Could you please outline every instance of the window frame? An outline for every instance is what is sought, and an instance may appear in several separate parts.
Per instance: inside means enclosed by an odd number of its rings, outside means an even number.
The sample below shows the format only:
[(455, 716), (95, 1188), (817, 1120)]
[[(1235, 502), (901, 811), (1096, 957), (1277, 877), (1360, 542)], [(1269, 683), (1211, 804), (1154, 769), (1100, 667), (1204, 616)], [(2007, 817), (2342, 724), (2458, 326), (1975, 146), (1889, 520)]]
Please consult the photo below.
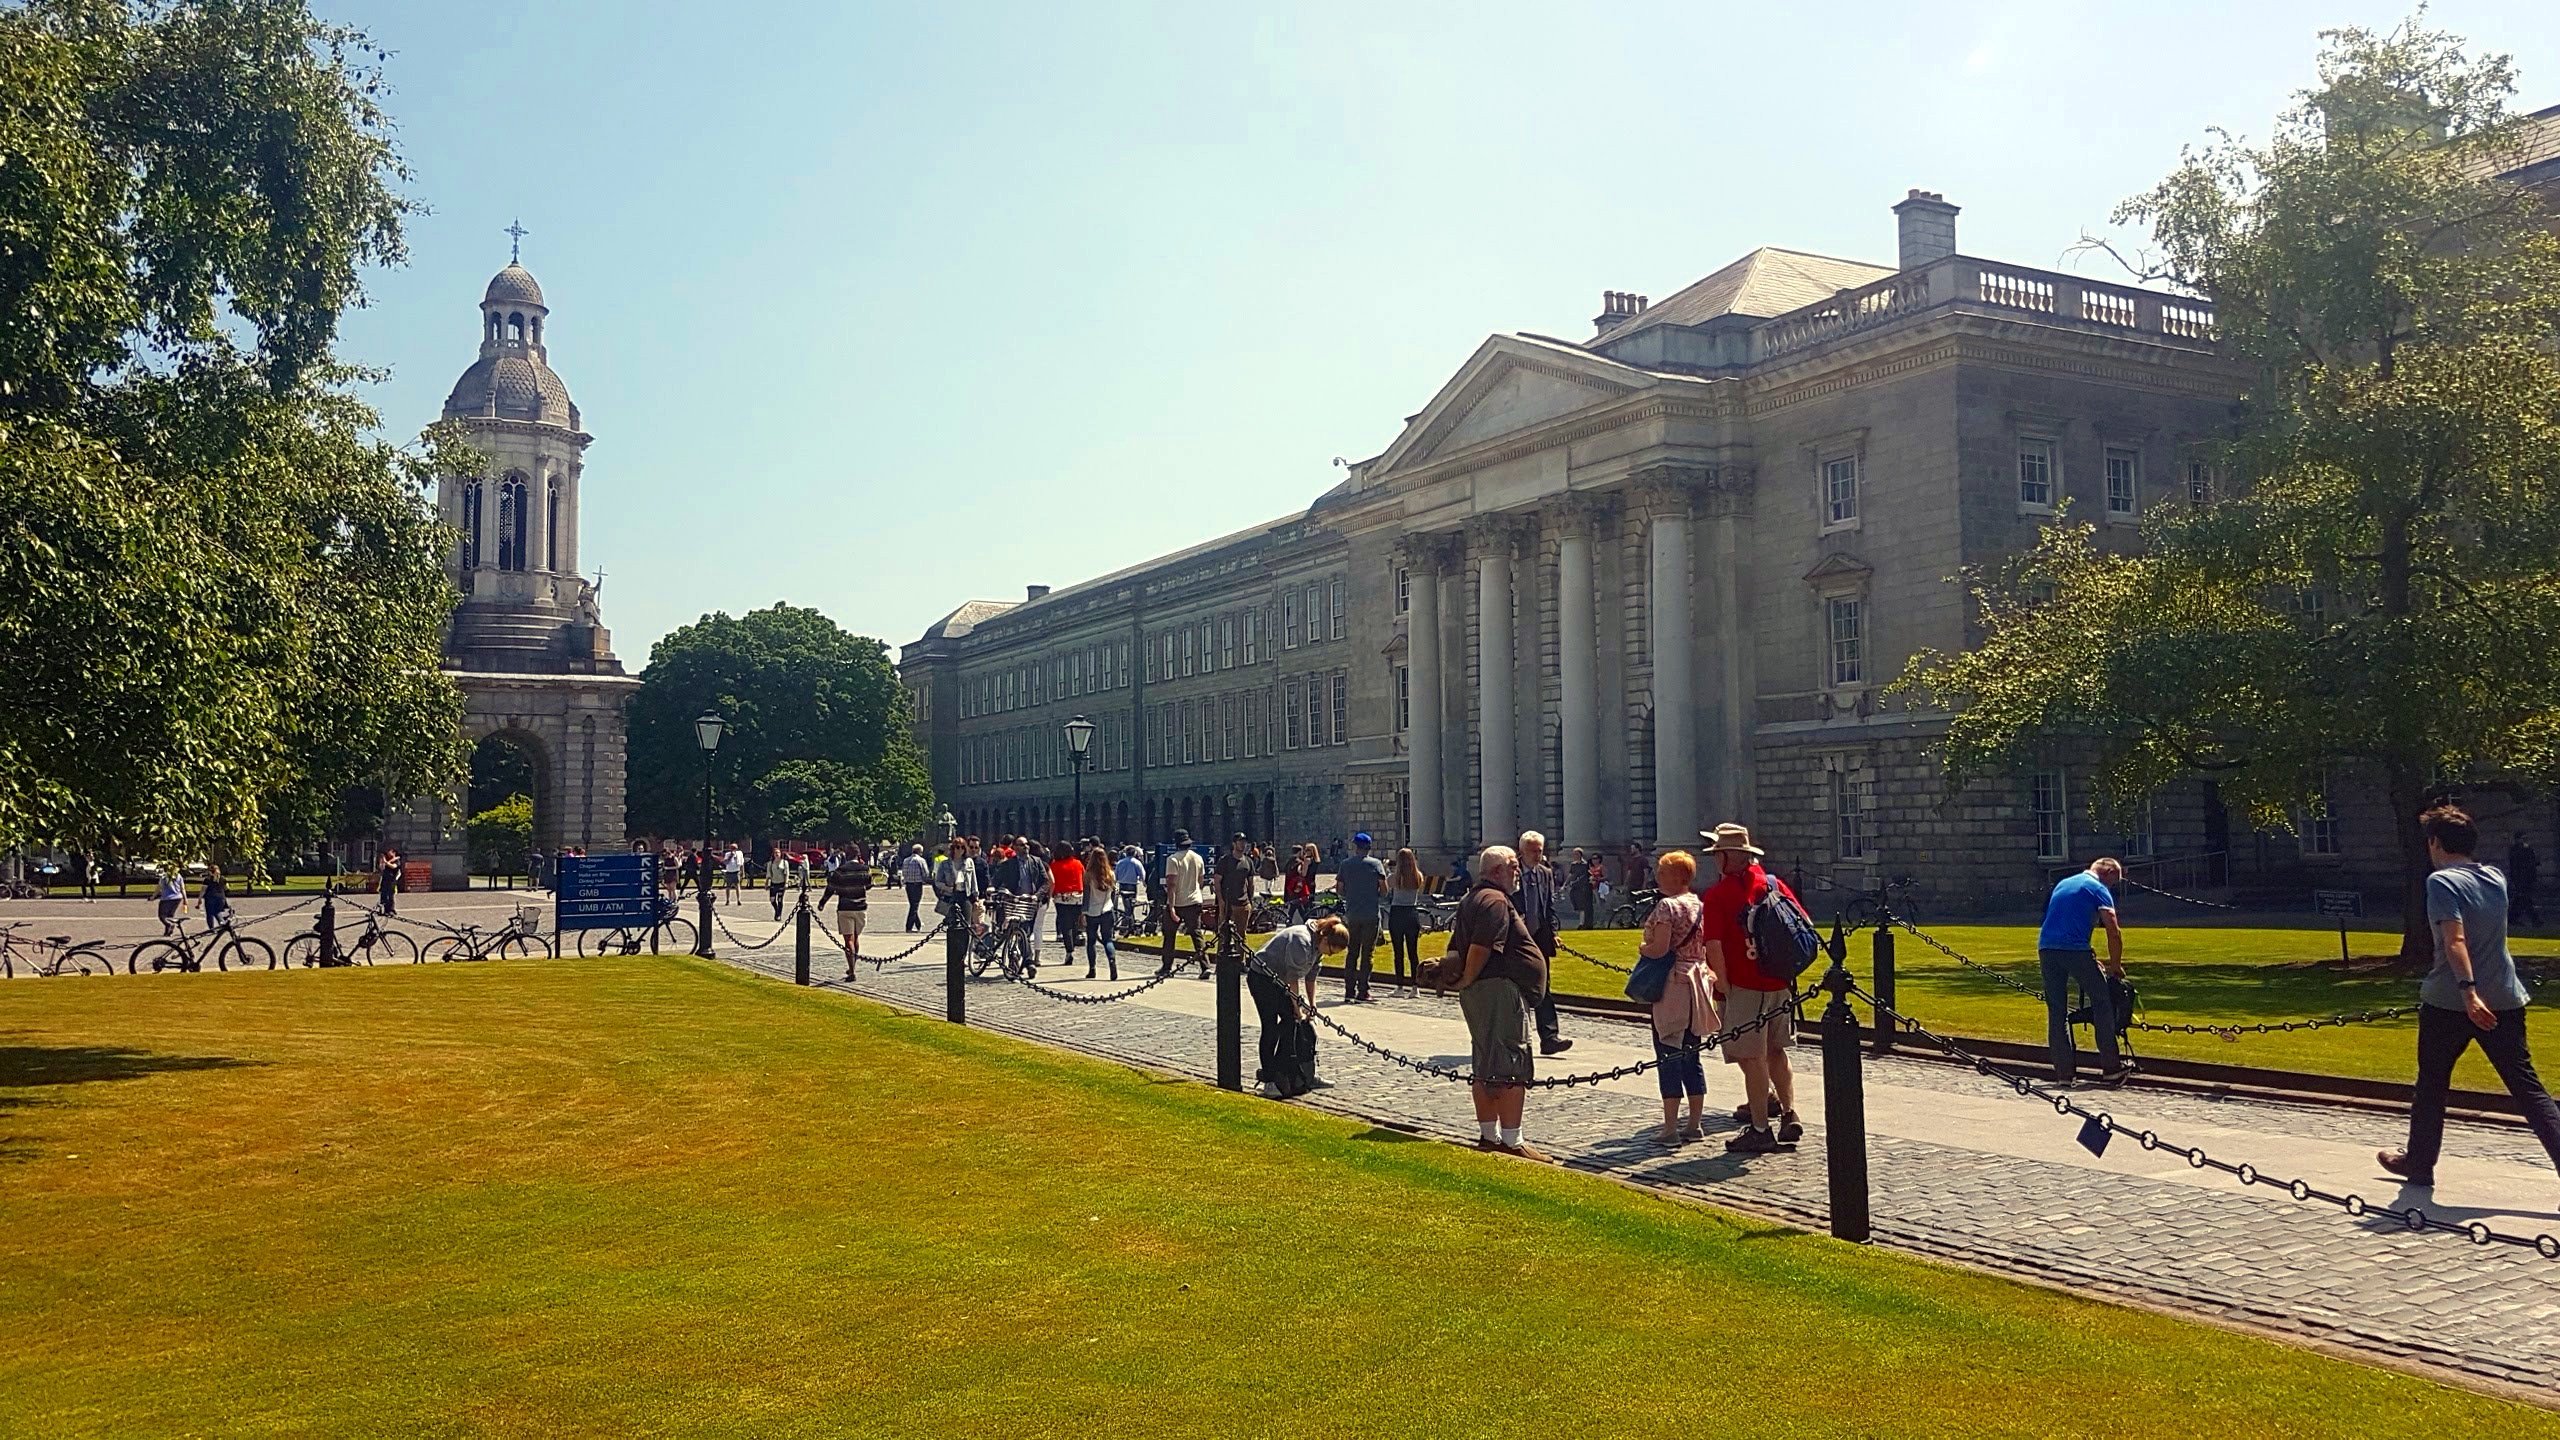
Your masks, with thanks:
[[(2138, 449), (2126, 446), (2108, 446), (2102, 450), (2103, 503), (2106, 522), (2112, 524), (2136, 524), (2140, 516), (2141, 457)], [(2123, 467), (2124, 486), (2121, 497), (2124, 504), (2119, 508), (2118, 471), (2119, 461)]]
[[(1818, 498), (1821, 520), (1820, 531), (1825, 534), (1861, 528), (1862, 512), (1862, 456), (1855, 450), (1825, 454), (1817, 464)], [(1845, 474), (1845, 493), (1841, 487), (1840, 478)]]
[(1330, 582), (1330, 594), (1328, 614), (1328, 638), (1337, 641), (1345, 638), (1346, 632), (1345, 612), (1347, 597), (1347, 585), (1344, 577), (1336, 576)]
[(1246, 611), (1244, 616), (1243, 659), (1245, 665), (1250, 666), (1257, 663), (1257, 655), (1261, 626), (1261, 613), (1258, 607)]
[[(2020, 514), (2049, 515), (2054, 513), (2063, 490), (2061, 447), (2058, 436), (2026, 430), (2016, 436), (2012, 495)], [(2027, 492), (2027, 467), (2031, 451), (2035, 453), (2042, 470), (2042, 499), (2029, 499)]]
[(1347, 672), (1337, 672), (1329, 678), (1330, 744), (1344, 745), (1349, 743), (1347, 684)]
[(1398, 566), (1395, 572), (1395, 591), (1394, 614), (1403, 615), (1410, 613), (1411, 587), (1411, 570), (1409, 566)]
[(1297, 678), (1285, 680), (1282, 688), (1283, 698), (1282, 707), (1283, 711), (1282, 728), (1284, 750), (1294, 751), (1300, 748), (1302, 716), (1299, 710), (1301, 683)]
[[(2030, 811), (2034, 824), (2035, 859), (2045, 863), (2067, 863), (2070, 852), (2069, 795), (2067, 771), (2058, 768), (2034, 772), (2030, 779)], [(2053, 844), (2047, 844), (2049, 827)], [(2052, 804), (2046, 804), (2049, 793)]]
[(1844, 767), (1833, 773), (1833, 838), (1835, 859), (1844, 863), (1872, 863), (1875, 859), (1873, 841), (1873, 805), (1875, 790), (1872, 772)]
[(1282, 596), (1283, 628), (1283, 649), (1297, 649), (1299, 630), (1297, 590), (1293, 587)]
[(1392, 714), (1395, 734), (1402, 735), (1410, 730), (1410, 664), (1394, 666)]
[[(1868, 628), (1865, 623), (1863, 594), (1832, 594), (1824, 597), (1824, 672), (1826, 689), (1859, 689), (1865, 686), (1865, 657), (1868, 646)], [(1842, 635), (1842, 617), (1848, 618), (1850, 633)]]

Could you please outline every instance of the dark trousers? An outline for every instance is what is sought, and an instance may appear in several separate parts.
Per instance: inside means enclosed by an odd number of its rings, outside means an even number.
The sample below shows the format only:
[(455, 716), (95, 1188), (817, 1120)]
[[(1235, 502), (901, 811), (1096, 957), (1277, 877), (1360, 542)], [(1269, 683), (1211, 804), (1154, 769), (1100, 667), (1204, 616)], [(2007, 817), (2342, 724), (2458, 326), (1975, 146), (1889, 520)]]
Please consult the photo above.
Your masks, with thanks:
[(1400, 982), (1408, 977), (1408, 961), (1412, 966), (1411, 975), (1419, 976), (1419, 938), (1421, 931), (1418, 907), (1412, 906), (1392, 906), (1389, 913), (1388, 928), (1395, 974)]
[(1596, 908), (1595, 892), (1587, 889), (1578, 889), (1571, 892), (1573, 906), (1579, 919), (1579, 928), (1588, 930), (1595, 927), (1596, 919), (1594, 912)]
[(1296, 1023), (1296, 1011), (1287, 991), (1280, 982), (1258, 970), (1247, 968), (1245, 975), (1248, 988), (1256, 1006), (1260, 1023), (1259, 1059), (1261, 1076), (1276, 1080), (1282, 1075), (1287, 1043)]
[(1073, 950), (1081, 938), (1083, 916), (1080, 906), (1080, 899), (1072, 900), (1062, 897), (1055, 905), (1057, 914), (1056, 927), (1059, 941), (1071, 960)]
[(779, 883), (768, 883), (768, 891), (772, 906), (774, 918), (778, 921), (782, 918), (785, 902), (786, 886)]
[(1351, 918), (1347, 920), (1348, 944), (1344, 962), (1344, 994), (1346, 999), (1367, 1000), (1374, 967), (1373, 955), (1379, 936), (1379, 925), (1373, 914), (1365, 918)]
[(396, 914), (396, 896), (398, 892), (398, 886), (387, 877), (381, 883), (379, 889), (379, 909), (381, 914), (388, 916)]
[(2464, 1011), (2422, 1004), (2419, 1015), (2417, 1071), (2406, 1154), (2413, 1172), (2430, 1175), (2440, 1152), (2446, 1103), (2454, 1066), (2468, 1046), (2476, 1040), (2519, 1107), (2556, 1167), (2560, 1169), (2560, 1110), (2536, 1074), (2529, 1052), (2523, 1008), (2495, 1012), (2497, 1027), (2481, 1031)]
[(2529, 923), (2538, 924), (2542, 923), (2536, 895), (2537, 883), (2535, 879), (2520, 880), (2510, 875), (2510, 914)]
[(1535, 1028), (1543, 1041), (1553, 1041), (1560, 1038), (1560, 1026), (1553, 989), (1549, 986), (1541, 992), (1534, 1006)]
[(920, 917), (920, 903), (925, 886), (921, 883), (908, 883), (905, 887), (909, 901), (909, 911), (906, 921), (906, 929), (911, 932), (922, 928)]
[(2093, 950), (2040, 949), (2039, 958), (2048, 1015), (2048, 1040), (2054, 1077), (2067, 1083), (2076, 1076), (2077, 1054), (2072, 1028), (2068, 1019), (2070, 982), (2076, 981), (2089, 1008), (2102, 1070), (2113, 1070), (2120, 1064), (2113, 994), (2102, 975)]

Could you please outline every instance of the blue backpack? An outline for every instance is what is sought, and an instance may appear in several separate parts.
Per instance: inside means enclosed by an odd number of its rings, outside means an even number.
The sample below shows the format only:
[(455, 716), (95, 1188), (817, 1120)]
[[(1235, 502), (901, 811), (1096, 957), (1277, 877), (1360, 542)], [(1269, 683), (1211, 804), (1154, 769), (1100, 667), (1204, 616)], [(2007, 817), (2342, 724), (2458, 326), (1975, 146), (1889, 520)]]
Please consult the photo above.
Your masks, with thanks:
[(1824, 953), (1821, 936), (1803, 907), (1772, 877), (1767, 883), (1762, 898), (1748, 907), (1743, 918), (1755, 966), (1765, 975), (1793, 987), (1798, 977)]

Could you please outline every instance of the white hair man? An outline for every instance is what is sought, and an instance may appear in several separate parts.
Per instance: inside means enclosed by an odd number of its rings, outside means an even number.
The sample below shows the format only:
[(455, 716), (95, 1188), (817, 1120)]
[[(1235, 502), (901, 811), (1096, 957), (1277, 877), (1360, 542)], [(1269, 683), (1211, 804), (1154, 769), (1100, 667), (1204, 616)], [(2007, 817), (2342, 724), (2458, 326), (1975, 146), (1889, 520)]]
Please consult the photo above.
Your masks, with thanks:
[(1497, 845), (1484, 848), (1475, 867), (1474, 883), (1452, 923), (1449, 951), (1440, 963), (1433, 983), (1459, 991), (1460, 1008), (1470, 1030), (1475, 1081), (1471, 1091), (1482, 1147), (1535, 1159), (1546, 1158), (1520, 1140), (1526, 1083), (1534, 1078), (1530, 1007), (1548, 984), (1545, 959), (1509, 898), (1520, 865), (1513, 849)]
[[(1534, 830), (1521, 833), (1518, 842), (1518, 878), (1510, 897), (1534, 943), (1550, 967), (1558, 951), (1555, 878), (1546, 860), (1544, 835)], [(1562, 1036), (1552, 990), (1549, 986), (1537, 996), (1534, 1012), (1541, 1056), (1552, 1056), (1570, 1049), (1573, 1042)]]
[[(2123, 881), (2123, 866), (2113, 857), (2101, 857), (2084, 870), (2057, 883), (2050, 894), (2039, 937), (2039, 957), (2048, 1015), (2048, 1043), (2055, 1080), (2066, 1085), (2076, 1079), (2077, 1053), (2069, 1017), (2068, 989), (2075, 980), (2088, 1003), (2100, 1061), (2102, 1084), (2119, 1085), (2132, 1074), (2133, 1066), (2119, 1057), (2118, 1020), (2111, 981), (2123, 978), (2122, 937), (2113, 890)], [(2108, 940), (2103, 978), (2092, 943), (2093, 929), (2102, 923)]]

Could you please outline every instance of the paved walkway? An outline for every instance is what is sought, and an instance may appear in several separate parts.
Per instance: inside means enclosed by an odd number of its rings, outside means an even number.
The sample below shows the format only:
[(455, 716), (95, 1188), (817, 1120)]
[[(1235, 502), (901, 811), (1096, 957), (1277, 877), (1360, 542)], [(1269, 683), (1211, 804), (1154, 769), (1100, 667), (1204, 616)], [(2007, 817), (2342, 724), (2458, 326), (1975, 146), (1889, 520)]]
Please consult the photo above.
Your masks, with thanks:
[[(2480, 1378), (2560, 1393), (2560, 1264), (2523, 1249), (2405, 1231), (2396, 1217), (2354, 1217), (2267, 1186), (2250, 1188), (2119, 1136), (2101, 1158), (2076, 1144), (2077, 1123), (1989, 1078), (1949, 1064), (1869, 1056), (1865, 1072), (1874, 1231), (1878, 1242), (1979, 1267), (2304, 1336), (2381, 1357), (2419, 1361)], [(1795, 1154), (1729, 1158), (1722, 1148), (1740, 1092), (1735, 1070), (1709, 1060), (1709, 1139), (1669, 1148), (1652, 1140), (1660, 1110), (1652, 1075), (1531, 1094), (1525, 1135), (1565, 1165), (1820, 1229), (1827, 1220), (1819, 1050), (1806, 1045), (1793, 1052), (1807, 1137)], [(2402, 1139), (2405, 1123), (2391, 1114), (2137, 1089), (2101, 1094), (2117, 1120), (2272, 1175), (2363, 1197), (2379, 1209), (2429, 1200), (2380, 1175), (2371, 1154)], [(971, 984), (970, 1023), (1100, 1056), (1209, 1078), (1214, 1072), (1214, 986), (1183, 977), (1116, 1004), (1071, 1004), (995, 980)], [(2450, 1126), (2431, 1213), (2520, 1233), (2560, 1235), (2560, 1183), (2528, 1131), (2459, 1122)], [(1318, 1107), (1468, 1144), (1476, 1132), (1465, 1087), (1407, 1071), (1320, 1031)], [(1468, 1039), (1453, 1002), (1397, 996), (1366, 1005), (1327, 1004), (1327, 1014), (1366, 1039), (1415, 1058), (1463, 1067)], [(1643, 1026), (1571, 1016), (1572, 1052), (1541, 1064), (1548, 1074), (1598, 1072), (1651, 1057)], [(835, 987), (936, 1014), (944, 1007), (939, 939), (909, 958)], [(758, 952), (723, 940), (723, 959), (786, 977), (792, 958), (788, 933)], [(1121, 984), (1057, 978), (1058, 989), (1101, 996), (1154, 973), (1154, 958), (1128, 955)], [(841, 952), (821, 933), (812, 970), (822, 981), (842, 975)], [(903, 949), (916, 938), (894, 930), (868, 937), (870, 953)], [(743, 941), (775, 934), (772, 923), (723, 917)], [(1244, 1064), (1253, 1068), (1254, 1020), (1247, 1004)]]

